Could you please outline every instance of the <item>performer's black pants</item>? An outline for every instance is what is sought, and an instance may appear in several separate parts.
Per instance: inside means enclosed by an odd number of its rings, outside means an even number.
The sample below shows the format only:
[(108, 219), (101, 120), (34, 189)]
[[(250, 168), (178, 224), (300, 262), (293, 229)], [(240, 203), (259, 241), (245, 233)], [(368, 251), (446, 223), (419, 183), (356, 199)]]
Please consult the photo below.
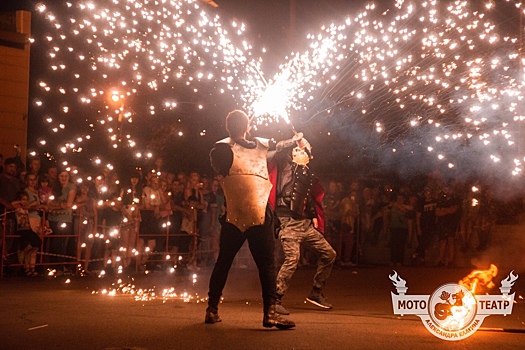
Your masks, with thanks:
[(217, 312), (218, 306), (227, 278), (230, 268), (237, 253), (247, 239), (248, 241), (250, 250), (259, 271), (259, 277), (262, 288), (262, 293), (264, 310), (265, 314), (275, 302), (276, 298), (275, 290), (276, 282), (276, 277), (274, 257), (275, 240), (272, 225), (262, 225), (251, 227), (243, 233), (235, 226), (223, 221), (220, 236), (220, 248), (218, 258), (216, 262), (210, 279), (209, 292), (208, 310)]

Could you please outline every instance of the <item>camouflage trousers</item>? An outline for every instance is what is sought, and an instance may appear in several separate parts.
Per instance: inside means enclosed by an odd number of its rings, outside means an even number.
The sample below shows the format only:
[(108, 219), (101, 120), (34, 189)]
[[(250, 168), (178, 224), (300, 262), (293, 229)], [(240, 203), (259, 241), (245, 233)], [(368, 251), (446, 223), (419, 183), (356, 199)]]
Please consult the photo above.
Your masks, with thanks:
[(284, 261), (277, 275), (276, 290), (278, 295), (283, 296), (287, 290), (291, 279), (298, 265), (300, 257), (300, 246), (302, 242), (308, 244), (315, 252), (318, 258), (317, 270), (313, 280), (313, 288), (323, 289), (329, 277), (336, 257), (336, 253), (320, 232), (312, 225), (311, 220), (306, 219), (302, 220), (296, 220), (289, 217), (280, 217), (281, 231), (280, 229), (279, 237), (284, 253)]

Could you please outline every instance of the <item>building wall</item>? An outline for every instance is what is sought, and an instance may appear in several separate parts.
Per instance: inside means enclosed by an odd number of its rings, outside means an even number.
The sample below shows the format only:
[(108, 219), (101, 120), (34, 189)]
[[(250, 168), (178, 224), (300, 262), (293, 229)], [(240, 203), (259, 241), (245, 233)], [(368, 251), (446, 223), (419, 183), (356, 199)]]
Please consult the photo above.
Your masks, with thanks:
[[(17, 33), (31, 35), (31, 13), (26, 11), (17, 11), (15, 12), (2, 14), (2, 29), (0, 33), (0, 151), (3, 155), (4, 159), (15, 155), (14, 144), (20, 145), (22, 150), (22, 159), (25, 159), (25, 154), (27, 147), (28, 106), (29, 92), (30, 47), (28, 43), (11, 42), (12, 37), (10, 33), (14, 31)], [(20, 39), (21, 35), (15, 35), (15, 39)], [(11, 20), (12, 26), (8, 25)]]

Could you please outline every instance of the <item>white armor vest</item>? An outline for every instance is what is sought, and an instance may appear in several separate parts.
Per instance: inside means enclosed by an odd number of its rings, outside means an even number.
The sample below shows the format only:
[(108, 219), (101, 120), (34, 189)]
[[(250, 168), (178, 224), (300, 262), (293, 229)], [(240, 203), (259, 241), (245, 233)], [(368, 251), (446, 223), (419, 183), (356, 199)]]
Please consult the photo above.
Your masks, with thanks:
[(245, 232), (250, 227), (264, 224), (266, 207), (272, 186), (271, 182), (268, 179), (267, 158), (268, 146), (268, 140), (255, 138), (256, 148), (250, 149), (241, 146), (229, 138), (217, 142), (220, 143), (227, 143), (231, 146), (233, 154), (233, 162), (228, 174), (224, 179), (222, 186), (226, 199), (227, 208), (226, 221), (237, 227), (241, 232)]

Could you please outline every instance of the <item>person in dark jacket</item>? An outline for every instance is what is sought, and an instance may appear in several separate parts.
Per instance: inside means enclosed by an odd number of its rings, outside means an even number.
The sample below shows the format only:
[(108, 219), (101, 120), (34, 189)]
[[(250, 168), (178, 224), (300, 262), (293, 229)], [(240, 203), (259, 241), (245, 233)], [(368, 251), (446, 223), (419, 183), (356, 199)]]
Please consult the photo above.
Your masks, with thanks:
[(292, 277), (300, 260), (300, 248), (302, 241), (310, 246), (319, 257), (317, 271), (314, 277), (312, 289), (306, 300), (322, 309), (332, 309), (332, 305), (328, 303), (323, 294), (323, 289), (330, 275), (337, 254), (320, 231), (314, 189), (315, 179), (308, 165), (311, 155), (311, 148), (307, 140), (303, 139), (294, 148), (276, 156), (278, 171), (276, 194), (277, 198), (275, 211), (280, 223), (279, 239), (284, 250), (284, 261), (278, 273), (276, 289), (277, 293), (277, 301), (276, 312), (286, 315), (290, 313), (282, 306), (282, 299), (289, 286)]

